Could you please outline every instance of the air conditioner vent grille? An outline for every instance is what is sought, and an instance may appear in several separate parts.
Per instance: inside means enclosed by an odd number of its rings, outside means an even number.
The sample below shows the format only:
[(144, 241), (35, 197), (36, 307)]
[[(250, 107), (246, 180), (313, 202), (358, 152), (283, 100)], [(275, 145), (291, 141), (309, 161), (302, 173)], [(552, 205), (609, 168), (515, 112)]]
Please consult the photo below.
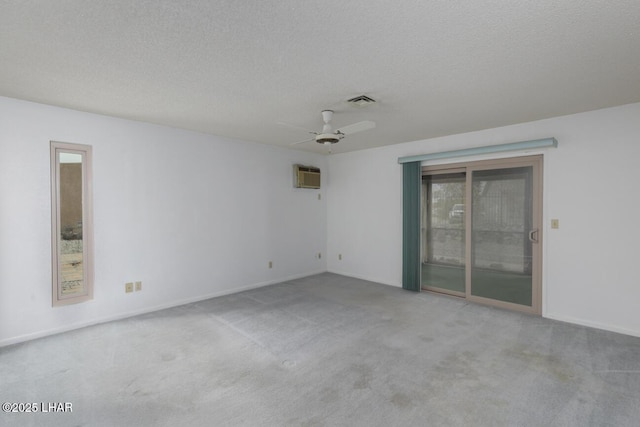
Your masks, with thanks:
[(294, 165), (294, 187), (298, 188), (302, 188), (319, 189), (321, 185), (321, 178), (320, 169), (316, 167), (310, 166), (298, 165)]
[(367, 106), (376, 102), (375, 100), (365, 95), (361, 95), (347, 100), (347, 102), (353, 105), (361, 108)]

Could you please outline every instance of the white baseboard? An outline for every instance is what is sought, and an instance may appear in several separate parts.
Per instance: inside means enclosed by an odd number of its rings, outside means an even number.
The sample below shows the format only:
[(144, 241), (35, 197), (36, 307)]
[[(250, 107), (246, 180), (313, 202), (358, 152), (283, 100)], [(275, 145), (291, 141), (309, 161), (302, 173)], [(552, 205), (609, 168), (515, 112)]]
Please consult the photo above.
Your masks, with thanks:
[[(614, 325), (591, 321), (585, 319), (568, 316), (559, 315), (555, 314), (543, 313), (542, 317), (563, 322), (612, 332), (631, 336), (640, 337), (640, 331), (630, 329), (616, 326)], [(375, 278), (366, 276), (350, 274), (351, 273), (334, 270), (329, 270), (328, 272), (341, 275), (383, 284), (396, 287), (402, 287), (401, 283), (395, 283), (385, 282)]]
[(199, 296), (173, 301), (169, 303), (154, 306), (87, 320), (45, 330), (19, 336), (8, 338), (0, 341), (0, 347), (7, 346), (74, 330), (107, 322), (121, 320), (126, 318), (192, 303), (209, 299), (241, 292), (266, 286), (306, 277), (326, 272), (326, 270), (321, 270), (302, 274), (289, 276), (242, 286)]
[[(303, 274), (289, 276), (242, 286), (195, 297), (178, 300), (172, 302), (102, 317), (74, 323), (46, 330), (9, 338), (0, 341), (0, 347), (6, 346), (61, 333), (94, 325), (123, 319), (161, 310), (188, 304), (213, 298), (232, 294), (310, 276), (327, 272), (395, 287), (401, 287), (401, 283), (395, 283), (382, 281), (377, 278), (333, 270), (320, 270)], [(640, 337), (640, 331), (633, 330), (575, 317), (544, 313), (543, 317), (550, 319), (578, 325), (622, 334), (631, 336)]]
[(640, 337), (640, 331), (631, 330), (626, 328), (619, 327), (614, 325), (606, 324), (598, 322), (594, 322), (589, 320), (567, 316), (552, 314), (544, 313), (543, 317), (550, 319), (564, 322), (587, 327), (618, 333), (631, 336)]

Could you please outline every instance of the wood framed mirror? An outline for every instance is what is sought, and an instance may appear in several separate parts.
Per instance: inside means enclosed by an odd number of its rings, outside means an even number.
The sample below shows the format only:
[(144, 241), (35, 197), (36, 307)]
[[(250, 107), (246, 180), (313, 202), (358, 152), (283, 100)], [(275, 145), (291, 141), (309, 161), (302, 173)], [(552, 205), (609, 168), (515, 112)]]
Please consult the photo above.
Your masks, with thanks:
[(92, 146), (51, 141), (51, 184), (52, 208), (52, 305), (57, 306), (78, 303), (93, 299), (93, 232), (92, 209)]

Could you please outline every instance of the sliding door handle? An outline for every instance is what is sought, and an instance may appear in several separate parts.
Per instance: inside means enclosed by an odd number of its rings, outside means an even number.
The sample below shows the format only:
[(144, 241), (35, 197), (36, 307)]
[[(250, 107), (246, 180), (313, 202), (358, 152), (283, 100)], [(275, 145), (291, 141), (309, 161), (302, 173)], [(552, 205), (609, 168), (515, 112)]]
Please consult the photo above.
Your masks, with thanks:
[(538, 243), (538, 234), (539, 230), (538, 229), (534, 229), (530, 231), (529, 232), (529, 236), (528, 234), (529, 240), (533, 243)]

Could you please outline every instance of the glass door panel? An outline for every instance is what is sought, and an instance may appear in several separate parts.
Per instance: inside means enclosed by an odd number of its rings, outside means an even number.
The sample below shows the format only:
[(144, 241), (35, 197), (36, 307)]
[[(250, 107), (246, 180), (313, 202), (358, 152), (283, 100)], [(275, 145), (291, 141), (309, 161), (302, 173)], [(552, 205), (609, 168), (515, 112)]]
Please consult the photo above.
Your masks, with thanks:
[(542, 156), (528, 156), (515, 158), (488, 160), (437, 166), (423, 167), (421, 216), (421, 287), (427, 290), (459, 296), (477, 302), (537, 314), (541, 313), (541, 256), (542, 176)]
[(470, 295), (532, 307), (532, 291), (533, 287), (532, 268), (533, 243), (537, 238), (537, 230), (533, 230), (533, 166), (473, 171), (471, 179), (471, 204), (470, 281)]
[(465, 192), (466, 172), (455, 172), (423, 176), (422, 187), (423, 194), (422, 201), (422, 248), (421, 281), (422, 287), (426, 289), (461, 296), (465, 296)]

